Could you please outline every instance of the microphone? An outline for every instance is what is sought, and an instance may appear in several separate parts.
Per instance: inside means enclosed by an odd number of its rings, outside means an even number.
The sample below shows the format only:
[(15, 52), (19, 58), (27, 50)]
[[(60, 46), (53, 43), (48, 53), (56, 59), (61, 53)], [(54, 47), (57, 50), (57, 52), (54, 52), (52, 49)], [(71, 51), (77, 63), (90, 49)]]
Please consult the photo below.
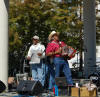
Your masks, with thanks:
[(28, 43), (27, 46), (30, 46), (31, 44), (32, 43)]
[(59, 43), (61, 46), (61, 41)]
[(61, 42), (62, 41), (59, 42), (60, 48), (62, 47)]

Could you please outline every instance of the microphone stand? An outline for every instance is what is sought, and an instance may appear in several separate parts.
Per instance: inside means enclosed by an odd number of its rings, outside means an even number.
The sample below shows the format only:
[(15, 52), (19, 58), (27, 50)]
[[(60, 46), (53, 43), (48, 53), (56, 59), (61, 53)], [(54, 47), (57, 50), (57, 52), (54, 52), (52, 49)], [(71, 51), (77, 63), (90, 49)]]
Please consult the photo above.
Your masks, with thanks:
[[(25, 56), (25, 51), (26, 53), (28, 46), (29, 48), (29, 42), (28, 45), (23, 46), (25, 47), (25, 48), (22, 54), (22, 56), (20, 60), (20, 65), (19, 74), (24, 73), (22, 69), (22, 68), (25, 63), (24, 63), (26, 59)], [(22, 64), (23, 64), (23, 65), (22, 66)]]

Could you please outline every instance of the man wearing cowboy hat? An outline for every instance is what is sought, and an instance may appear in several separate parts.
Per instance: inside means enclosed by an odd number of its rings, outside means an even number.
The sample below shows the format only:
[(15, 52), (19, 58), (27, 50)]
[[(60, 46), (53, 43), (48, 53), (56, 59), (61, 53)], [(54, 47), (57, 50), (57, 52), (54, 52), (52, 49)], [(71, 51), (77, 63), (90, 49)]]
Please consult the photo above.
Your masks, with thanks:
[(32, 71), (32, 76), (33, 80), (38, 81), (39, 80), (44, 87), (44, 79), (43, 72), (42, 63), (41, 59), (45, 56), (45, 51), (44, 53), (45, 49), (45, 46), (39, 43), (39, 37), (35, 35), (34, 37), (33, 35), (32, 41), (33, 43), (30, 47), (28, 52), (27, 59), (30, 60), (30, 63)]
[[(62, 47), (67, 44), (63, 43), (65, 42), (60, 42), (59, 39), (59, 34), (57, 32), (53, 31), (52, 31), (49, 36), (48, 38), (50, 39), (48, 40), (52, 42), (48, 43), (46, 50), (46, 55), (51, 57), (53, 60), (53, 61), (55, 68), (55, 77), (59, 77), (60, 75), (60, 73), (61, 67), (65, 75), (68, 85), (73, 85), (72, 76), (71, 78), (71, 73), (68, 62), (67, 63), (67, 59), (66, 61), (62, 55)], [(54, 77), (54, 74), (53, 75)]]

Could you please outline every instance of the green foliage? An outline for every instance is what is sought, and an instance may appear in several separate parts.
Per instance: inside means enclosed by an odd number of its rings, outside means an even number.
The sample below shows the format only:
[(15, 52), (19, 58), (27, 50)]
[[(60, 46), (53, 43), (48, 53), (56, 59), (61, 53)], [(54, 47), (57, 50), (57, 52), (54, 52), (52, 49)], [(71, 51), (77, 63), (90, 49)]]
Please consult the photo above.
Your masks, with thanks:
[(96, 35), (96, 39), (97, 45), (100, 45), (100, 16), (98, 19), (97, 17), (96, 28), (96, 33), (97, 31)]
[(26, 0), (23, 2), (10, 0), (9, 19), (9, 64), (11, 68), (9, 69), (14, 68), (15, 68), (19, 70), (19, 65), (23, 65), (22, 64), (22, 63), (20, 64), (20, 60), (22, 56), (23, 52), (25, 57), (26, 53), (26, 51), (24, 54), (25, 45), (26, 47), (27, 43), (31, 42), (31, 40), (32, 36), (36, 35), (40, 36), (40, 39), (42, 43), (47, 44), (48, 37), (49, 33), (53, 30), (60, 32), (60, 39), (66, 42), (67, 44), (72, 46), (78, 50), (80, 50), (80, 42), (82, 33), (81, 31), (83, 24), (81, 20), (80, 21), (80, 17), (77, 12), (80, 8), (80, 6), (77, 6), (81, 3), (79, 2), (75, 2), (71, 4), (72, 3), (66, 3), (54, 2), (50, 0), (46, 0), (45, 2), (40, 2), (40, 0)]

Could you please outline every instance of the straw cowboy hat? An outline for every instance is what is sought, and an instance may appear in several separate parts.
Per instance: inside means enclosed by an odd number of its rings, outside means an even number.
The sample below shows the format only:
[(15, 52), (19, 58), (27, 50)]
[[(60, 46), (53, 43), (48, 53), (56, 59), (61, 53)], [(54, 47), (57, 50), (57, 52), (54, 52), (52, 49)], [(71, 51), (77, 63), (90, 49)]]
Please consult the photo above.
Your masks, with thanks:
[(59, 35), (59, 33), (55, 31), (52, 31), (49, 35), (48, 39), (51, 40), (53, 39), (51, 38), (55, 35)]

